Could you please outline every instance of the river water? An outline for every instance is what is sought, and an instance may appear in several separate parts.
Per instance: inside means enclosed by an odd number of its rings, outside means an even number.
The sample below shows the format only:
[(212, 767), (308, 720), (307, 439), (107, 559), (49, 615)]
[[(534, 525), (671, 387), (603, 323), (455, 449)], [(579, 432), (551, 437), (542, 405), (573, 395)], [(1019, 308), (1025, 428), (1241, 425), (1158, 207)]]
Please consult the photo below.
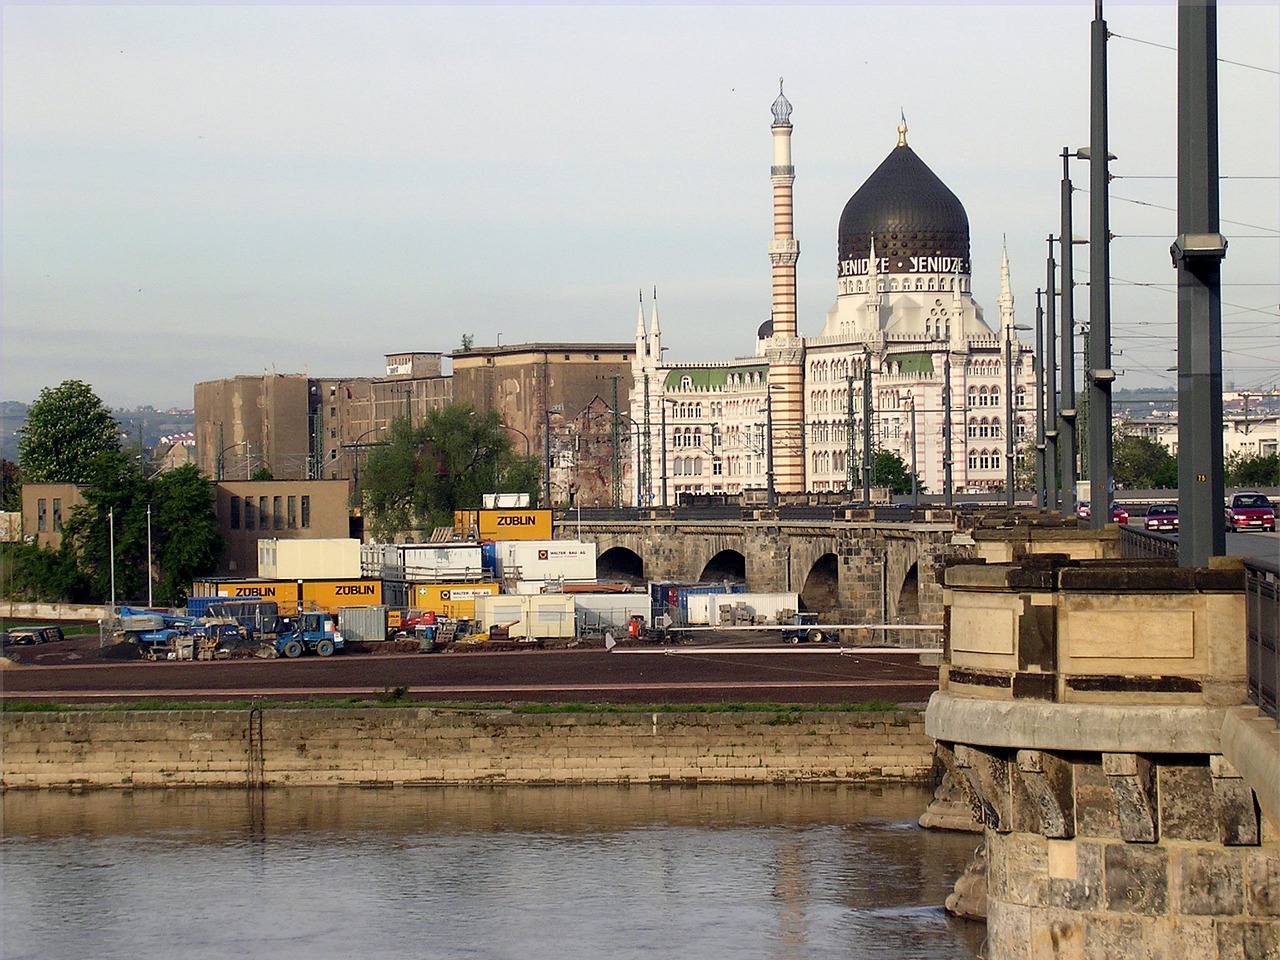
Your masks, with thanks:
[(976, 836), (920, 830), (914, 823), (930, 796), (916, 787), (766, 786), (677, 788), (613, 787), (214, 790), (101, 792), (78, 795), (16, 792), (4, 794), (0, 873), (0, 953), (4, 958), (169, 960), (198, 958), (500, 960), (629, 960), (633, 958), (945, 960), (976, 957), (986, 929), (948, 917), (940, 906), (979, 840)]

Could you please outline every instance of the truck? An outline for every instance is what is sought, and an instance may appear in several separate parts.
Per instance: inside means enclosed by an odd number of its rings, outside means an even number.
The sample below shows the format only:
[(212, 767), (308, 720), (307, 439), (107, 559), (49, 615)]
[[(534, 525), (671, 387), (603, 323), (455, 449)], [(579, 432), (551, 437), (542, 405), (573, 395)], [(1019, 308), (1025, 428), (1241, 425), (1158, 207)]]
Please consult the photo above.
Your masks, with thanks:
[(331, 614), (323, 612), (302, 613), (294, 617), (281, 617), (274, 643), (277, 655), (289, 658), (298, 658), (305, 652), (313, 652), (319, 656), (326, 657), (344, 648), (344, 639), (337, 627), (336, 618)]

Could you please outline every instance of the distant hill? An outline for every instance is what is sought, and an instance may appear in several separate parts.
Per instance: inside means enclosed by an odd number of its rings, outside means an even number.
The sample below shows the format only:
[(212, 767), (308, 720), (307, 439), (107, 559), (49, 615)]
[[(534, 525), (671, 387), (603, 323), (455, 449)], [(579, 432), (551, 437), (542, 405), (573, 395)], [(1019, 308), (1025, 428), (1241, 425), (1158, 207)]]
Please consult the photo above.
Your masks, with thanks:
[[(140, 433), (143, 448), (152, 449), (160, 443), (161, 438), (194, 431), (194, 410), (157, 411), (152, 407), (146, 406), (130, 410), (119, 409), (112, 412), (127, 435), (123, 442), (127, 446), (137, 446)], [(0, 456), (16, 462), (18, 458), (18, 431), (26, 422), (28, 404), (17, 401), (0, 401)]]

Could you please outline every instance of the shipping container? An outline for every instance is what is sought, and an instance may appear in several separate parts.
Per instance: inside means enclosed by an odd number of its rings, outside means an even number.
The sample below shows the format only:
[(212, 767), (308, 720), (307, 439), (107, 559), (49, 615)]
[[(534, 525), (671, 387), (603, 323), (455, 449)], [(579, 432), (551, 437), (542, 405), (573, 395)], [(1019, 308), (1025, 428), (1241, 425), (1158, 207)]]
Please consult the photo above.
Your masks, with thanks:
[(479, 580), (483, 574), (480, 545), (476, 543), (458, 543), (454, 544), (383, 544), (382, 578), (417, 582), (449, 582)]
[(551, 510), (523, 508), (506, 509), (460, 510), (454, 513), (454, 536), (468, 540), (522, 541), (551, 539), (553, 518)]
[(523, 596), (504, 595), (476, 597), (476, 618), (482, 631), (497, 626), (508, 626), (510, 639), (567, 639), (575, 636), (574, 598), (560, 595)]
[(496, 557), (499, 577), (504, 580), (530, 582), (537, 581), (590, 582), (596, 580), (596, 545), (572, 540), (502, 541), (497, 546)]
[(497, 595), (500, 591), (497, 583), (483, 583), (444, 584), (409, 584), (407, 607), (417, 610), (433, 611), (440, 616), (453, 619), (476, 619), (476, 597)]
[(518, 509), (530, 507), (530, 495), (526, 493), (491, 493), (482, 495), (482, 505), (485, 510)]
[(689, 597), (694, 596), (704, 596), (714, 594), (740, 594), (745, 592), (745, 584), (728, 582), (688, 584), (666, 581), (650, 581), (649, 590), (652, 607), (652, 623), (660, 625), (663, 616), (670, 617), (669, 626), (690, 626), (689, 611)]
[(361, 574), (361, 545), (359, 540), (347, 538), (326, 539), (263, 539), (258, 541), (258, 577), (265, 579), (336, 579), (359, 578)]
[(572, 595), (577, 623), (578, 636), (586, 636), (613, 630), (617, 636), (625, 635), (627, 625), (633, 616), (643, 617), (647, 625), (651, 615), (650, 602), (647, 596), (638, 593), (624, 594), (586, 594), (578, 593)]
[(388, 607), (381, 605), (356, 607), (343, 607), (338, 610), (338, 628), (346, 642), (356, 641), (367, 642), (384, 641), (387, 636)]
[(370, 605), (383, 604), (382, 580), (353, 578), (328, 580), (249, 580), (213, 579), (194, 581), (190, 597), (218, 597), (232, 599), (260, 598), (275, 601), (282, 616), (289, 616), (302, 612), (314, 610), (336, 613), (340, 607), (360, 603)]
[[(707, 623), (712, 626), (730, 626), (735, 623), (776, 624), (785, 621), (789, 624), (798, 609), (799, 595), (794, 592), (777, 593), (718, 593), (689, 598), (690, 624), (695, 623), (693, 610), (695, 600), (705, 600), (707, 607)], [(779, 619), (781, 613), (783, 620)]]

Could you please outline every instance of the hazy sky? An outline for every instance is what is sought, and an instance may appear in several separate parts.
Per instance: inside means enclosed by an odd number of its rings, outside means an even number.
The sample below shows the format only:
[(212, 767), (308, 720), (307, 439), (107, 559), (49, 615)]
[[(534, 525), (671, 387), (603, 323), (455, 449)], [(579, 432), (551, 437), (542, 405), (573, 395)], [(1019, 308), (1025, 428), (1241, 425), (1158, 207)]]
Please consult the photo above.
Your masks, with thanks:
[[(193, 382), (272, 369), (318, 375), (378, 376), (388, 351), (452, 351), (468, 333), (478, 345), (546, 340), (632, 340), (638, 292), (657, 288), (668, 357), (680, 361), (748, 356), (770, 308), (771, 113), (781, 75), (793, 107), (800, 332), (816, 335), (835, 296), (836, 225), (845, 202), (894, 146), (901, 108), (913, 148), (963, 201), (970, 219), (975, 296), (995, 319), (1002, 236), (1007, 236), (1019, 323), (1033, 323), (1036, 289), (1045, 285), (1046, 236), (1058, 231), (1059, 150), (1088, 144), (1089, 2), (1050, 5), (636, 6), (3, 6), (3, 399), (26, 400), (66, 378), (86, 379), (110, 405), (191, 406)], [(1168, 248), (1176, 227), (1176, 5), (1108, 3), (1111, 98), (1113, 319), (1121, 388), (1173, 384), (1176, 296)], [(1222, 215), (1230, 246), (1223, 273), (1227, 380), (1245, 388), (1275, 385), (1280, 374), (1280, 55), (1280, 8), (1271, 3), (1220, 3), (1219, 49), (1220, 73)], [(1087, 235), (1088, 165), (1075, 161), (1077, 234)], [(1077, 282), (1088, 282), (1087, 246), (1078, 248)], [(1087, 319), (1087, 287), (1079, 288), (1078, 317)]]

